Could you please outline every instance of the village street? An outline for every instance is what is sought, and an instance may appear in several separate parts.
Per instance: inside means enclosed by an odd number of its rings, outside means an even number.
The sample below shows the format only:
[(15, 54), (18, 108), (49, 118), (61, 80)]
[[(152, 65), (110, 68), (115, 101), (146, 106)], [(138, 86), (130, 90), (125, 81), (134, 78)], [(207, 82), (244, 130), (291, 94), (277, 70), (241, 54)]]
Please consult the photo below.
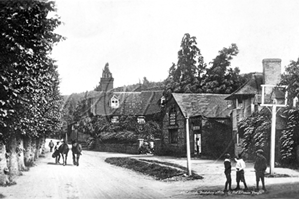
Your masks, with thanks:
[[(45, 156), (38, 159), (35, 166), (31, 168), (29, 172), (23, 172), (23, 176), (20, 176), (15, 179), (18, 184), (8, 187), (0, 187), (0, 194), (6, 198), (33, 198), (37, 199), (46, 198), (80, 198), (84, 199), (95, 198), (112, 198), (116, 199), (121, 198), (182, 198), (215, 198), (212, 196), (206, 196), (198, 195), (197, 191), (201, 190), (216, 189), (222, 189), (224, 183), (223, 168), (222, 161), (200, 160), (193, 160), (192, 165), (197, 173), (203, 176), (203, 180), (168, 182), (158, 181), (148, 176), (143, 175), (130, 170), (111, 165), (104, 162), (105, 158), (110, 157), (114, 157), (130, 156), (138, 158), (148, 158), (156, 160), (172, 162), (186, 166), (185, 158), (179, 159), (168, 157), (161, 157), (142, 155), (130, 155), (124, 154), (84, 151), (81, 157), (79, 167), (72, 165), (71, 154), (71, 150), (69, 153), (67, 166), (54, 164), (54, 159), (52, 158), (48, 148), (47, 148)], [(270, 193), (257, 196), (254, 198), (274, 198), (275, 194), (281, 198), (294, 198), (284, 195), (288, 192), (299, 192), (298, 188), (299, 184), (298, 172), (290, 170), (276, 170), (280, 172), (288, 173), (295, 177), (285, 178), (270, 178), (266, 179), (267, 188)], [(249, 165), (246, 176), (249, 187), (254, 187), (254, 173)], [(231, 195), (230, 198), (251, 198), (254, 196), (247, 196)], [(233, 189), (235, 186), (234, 179), (233, 181)], [(236, 179), (233, 171), (233, 178)], [(223, 196), (214, 196), (218, 198)]]

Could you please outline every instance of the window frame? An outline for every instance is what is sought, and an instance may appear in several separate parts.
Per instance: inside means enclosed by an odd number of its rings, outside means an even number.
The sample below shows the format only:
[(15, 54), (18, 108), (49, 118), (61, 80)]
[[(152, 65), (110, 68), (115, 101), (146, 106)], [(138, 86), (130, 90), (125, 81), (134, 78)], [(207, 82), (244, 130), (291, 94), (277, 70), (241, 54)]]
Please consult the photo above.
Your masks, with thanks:
[(170, 129), (168, 130), (169, 136), (169, 143), (172, 144), (177, 144), (178, 142), (178, 129), (176, 128), (174, 129)]
[(120, 105), (119, 100), (115, 95), (111, 98), (110, 103), (110, 107), (113, 108), (119, 108)]

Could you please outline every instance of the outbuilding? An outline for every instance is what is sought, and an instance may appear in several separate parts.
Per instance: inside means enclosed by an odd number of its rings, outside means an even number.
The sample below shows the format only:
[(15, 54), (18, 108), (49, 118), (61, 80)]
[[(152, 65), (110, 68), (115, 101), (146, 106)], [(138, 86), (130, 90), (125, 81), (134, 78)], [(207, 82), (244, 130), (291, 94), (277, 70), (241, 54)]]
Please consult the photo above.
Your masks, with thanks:
[(186, 156), (186, 126), (188, 121), (189, 123), (190, 150), (192, 155), (198, 155), (216, 158), (220, 158), (223, 153), (228, 152), (233, 153), (232, 130), (230, 116), (232, 105), (230, 101), (223, 100), (229, 95), (221, 94), (205, 94), (183, 93), (173, 93), (171, 98), (165, 103), (165, 114), (163, 118), (161, 148), (160, 154), (182, 156)]

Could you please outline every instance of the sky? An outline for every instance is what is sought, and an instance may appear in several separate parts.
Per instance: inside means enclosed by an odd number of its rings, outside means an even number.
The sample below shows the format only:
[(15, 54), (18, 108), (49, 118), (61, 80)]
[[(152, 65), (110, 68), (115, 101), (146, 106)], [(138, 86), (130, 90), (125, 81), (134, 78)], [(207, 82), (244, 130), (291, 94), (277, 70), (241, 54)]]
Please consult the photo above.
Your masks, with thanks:
[(182, 1), (176, 0), (63, 0), (56, 0), (57, 14), (63, 23), (54, 31), (67, 38), (55, 46), (51, 55), (57, 62), (61, 82), (60, 87), (61, 94), (66, 95), (93, 90), (99, 83), (104, 66), (107, 62), (114, 79), (114, 87), (140, 83), (145, 76), (149, 81), (164, 81), (168, 76), (168, 71), (172, 64), (178, 61), (177, 53), (180, 49), (181, 40), (186, 32), (196, 37), (197, 45), (207, 64), (213, 60), (223, 48), (228, 47), (235, 43), (239, 49), (239, 53), (231, 62), (231, 67), (239, 67), (241, 73), (256, 72), (262, 72), (262, 60), (266, 58), (280, 58), (282, 62), (282, 72), (291, 60), (296, 60), (299, 56), (299, 0), (186, 0)]

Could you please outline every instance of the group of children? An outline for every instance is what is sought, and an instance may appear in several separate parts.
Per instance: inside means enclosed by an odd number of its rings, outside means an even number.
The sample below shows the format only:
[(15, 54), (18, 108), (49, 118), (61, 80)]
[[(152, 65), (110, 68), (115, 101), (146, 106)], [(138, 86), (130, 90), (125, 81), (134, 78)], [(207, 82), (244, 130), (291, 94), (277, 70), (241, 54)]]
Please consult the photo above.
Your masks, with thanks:
[[(254, 167), (256, 175), (256, 191), (260, 190), (259, 189), (259, 181), (261, 180), (262, 184), (262, 188), (265, 192), (266, 191), (265, 187), (264, 178), (264, 174), (267, 167), (267, 163), (266, 159), (263, 155), (263, 151), (264, 150), (260, 149), (256, 151), (256, 159), (254, 165)], [(241, 153), (240, 155), (239, 153), (238, 158), (235, 158), (236, 164), (236, 179), (237, 185), (235, 189), (233, 190), (240, 190), (240, 182), (243, 182), (245, 191), (249, 189), (248, 188), (245, 180), (244, 171), (246, 165), (243, 159)], [(226, 177), (225, 187), (224, 192), (231, 191), (232, 191), (231, 186), (231, 181), (232, 183), (231, 176), (231, 165), (230, 154), (226, 153), (225, 156), (224, 164), (225, 170), (224, 172)]]

